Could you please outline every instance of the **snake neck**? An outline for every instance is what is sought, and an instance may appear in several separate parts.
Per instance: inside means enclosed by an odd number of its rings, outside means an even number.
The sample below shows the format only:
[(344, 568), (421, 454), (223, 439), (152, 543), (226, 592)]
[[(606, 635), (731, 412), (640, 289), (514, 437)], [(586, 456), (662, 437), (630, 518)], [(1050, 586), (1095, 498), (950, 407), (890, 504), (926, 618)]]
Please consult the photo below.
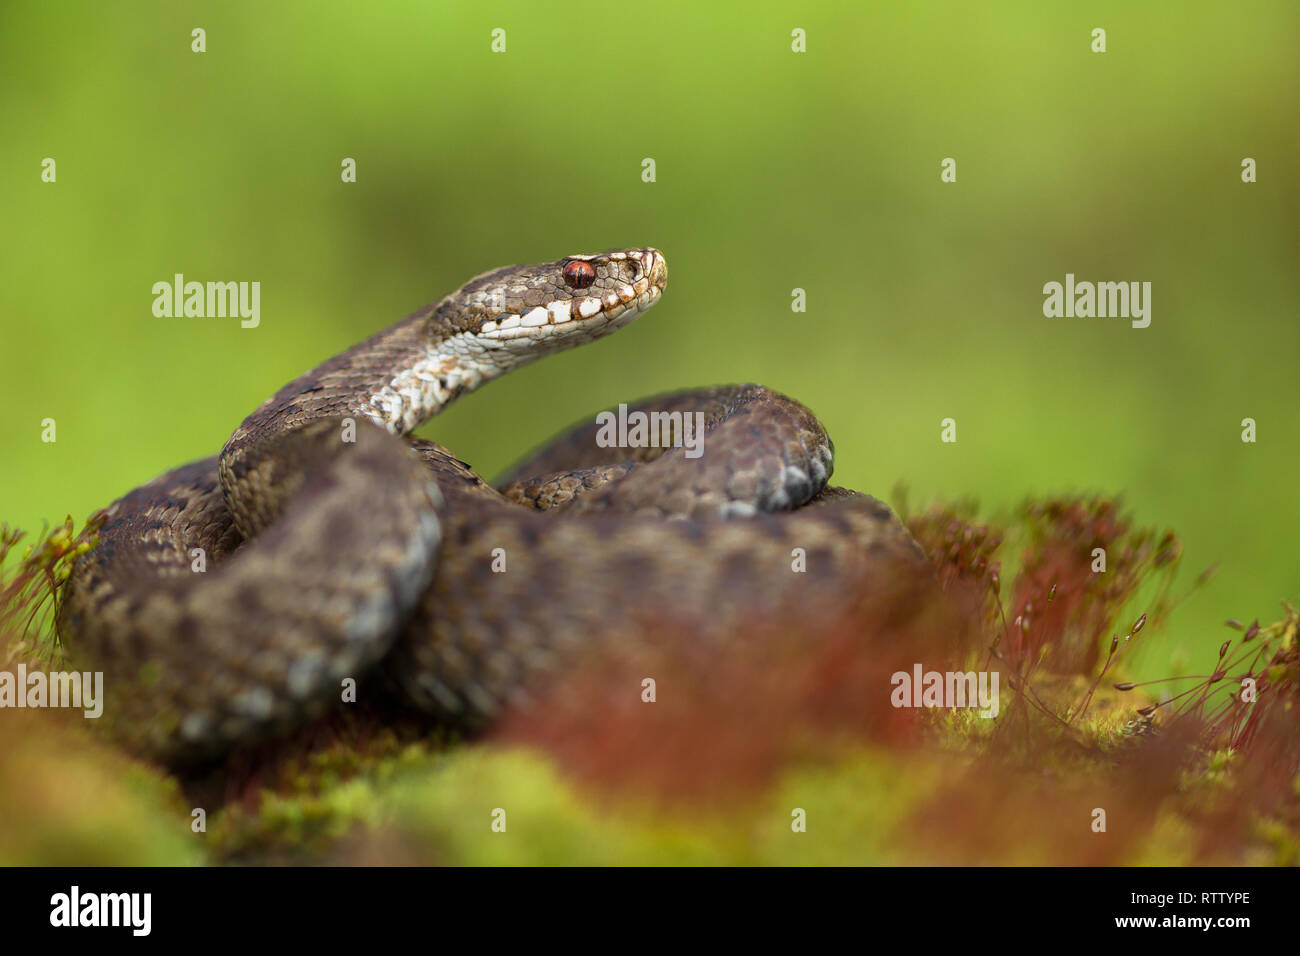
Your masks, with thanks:
[(552, 353), (593, 341), (626, 325), (657, 301), (667, 278), (666, 263), (657, 249), (614, 250), (528, 266), (509, 266), (479, 275), (456, 291), (296, 378), (250, 414), (227, 442), (222, 454), (223, 473), (236, 463), (247, 446), (321, 419), (362, 417), (395, 435), (404, 436), (463, 394), (500, 375)]
[(405, 360), (391, 368), (388, 373), (356, 381), (357, 391), (351, 411), (396, 435), (406, 435), (463, 395), (514, 368), (533, 360), (538, 356), (486, 347), (480, 337), (466, 331), (425, 336), (422, 343), (411, 348)]
[[(341, 441), (351, 443), (357, 419), (364, 419), (397, 436), (405, 436), (463, 394), (496, 377), (551, 353), (596, 340), (622, 327), (656, 302), (668, 275), (662, 255), (655, 249), (617, 250), (531, 266), (512, 266), (482, 274), (436, 303), (427, 306), (296, 378), (251, 413), (224, 444), (218, 470), (225, 501), (244, 536), (273, 517), (273, 509), (257, 509), (251, 502), (270, 500), (265, 491), (288, 467), (273, 446), (288, 433), (320, 420), (341, 420)], [(326, 461), (301, 465), (303, 476), (326, 466)]]
[[(538, 356), (515, 349), (495, 349), (443, 321), (433, 304), (330, 359), (287, 384), (249, 415), (228, 439), (219, 458), (218, 473), (224, 499), (241, 536), (247, 538), (270, 523), (279, 512), (279, 502), (293, 493), (307, 476), (327, 469), (336, 450), (321, 440), (306, 446), (319, 452), (318, 459), (290, 463), (275, 450), (287, 434), (324, 420), (338, 420), (335, 445), (352, 442), (358, 420), (367, 420), (393, 435), (405, 436), (463, 394)], [(269, 490), (280, 486), (287, 490), (275, 495)]]
[(361, 417), (396, 435), (405, 435), (464, 394), (521, 363), (525, 356), (509, 354), (510, 363), (486, 351), (473, 337), (442, 325), (432, 304), (297, 377), (276, 392), (243, 421), (227, 442), (222, 457), (238, 457), (241, 449), (257, 441), (324, 418)]

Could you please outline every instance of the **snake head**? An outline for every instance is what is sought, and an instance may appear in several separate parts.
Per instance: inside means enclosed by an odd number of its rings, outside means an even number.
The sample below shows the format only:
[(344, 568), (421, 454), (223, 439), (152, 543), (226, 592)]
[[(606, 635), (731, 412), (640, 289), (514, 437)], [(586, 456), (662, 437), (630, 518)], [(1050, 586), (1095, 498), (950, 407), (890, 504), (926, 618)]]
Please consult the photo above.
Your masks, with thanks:
[(663, 254), (653, 248), (611, 250), (595, 254), (581, 254), (542, 264), (505, 267), (476, 277), (438, 304), (433, 319), (442, 331), (470, 333), (485, 347), (500, 347), (513, 351), (545, 353), (588, 342), (621, 328), (658, 301), (666, 283), (667, 269)]
[(476, 277), (447, 297), (335, 358), (282, 389), (272, 400), (292, 414), (302, 401), (319, 408), (327, 395), (322, 379), (327, 376), (334, 395), (342, 391), (345, 407), (396, 433), (405, 435), (459, 396), (502, 374), (547, 355), (598, 339), (622, 327), (657, 301), (666, 283), (667, 267), (660, 251), (644, 247), (573, 256), (547, 263), (500, 268)]

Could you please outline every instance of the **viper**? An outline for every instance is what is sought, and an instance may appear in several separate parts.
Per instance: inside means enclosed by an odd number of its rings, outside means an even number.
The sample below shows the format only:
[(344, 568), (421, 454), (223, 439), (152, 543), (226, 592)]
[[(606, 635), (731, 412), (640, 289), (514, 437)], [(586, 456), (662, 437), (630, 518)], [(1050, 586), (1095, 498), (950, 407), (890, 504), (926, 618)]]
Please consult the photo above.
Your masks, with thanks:
[[(727, 386), (669, 394), (633, 406), (661, 422), (703, 422), (694, 454), (681, 439), (645, 447), (609, 447), (593, 417), (519, 464), (494, 487), (436, 442), (408, 437), (413, 430), (468, 391), (543, 356), (599, 339), (625, 326), (659, 300), (667, 281), (667, 261), (656, 248), (615, 250), (490, 271), (294, 379), (251, 412), (216, 455), (169, 471), (112, 503), (97, 516), (98, 543), (78, 559), (61, 593), (56, 627), (68, 652), (105, 673), (106, 714), (129, 746), (164, 763), (191, 763), (288, 731), (340, 701), (340, 686), (372, 675), (397, 706), (469, 727), (482, 726), (531, 695), (601, 642), (647, 633), (647, 623), (688, 630), (702, 645), (743, 639), (743, 622), (767, 618), (799, 630), (821, 610), (860, 600), (863, 592), (927, 567), (925, 557), (894, 513), (870, 496), (828, 486), (834, 446), (822, 425), (802, 404), (758, 385)], [(482, 427), (510, 429), (508, 418)]]

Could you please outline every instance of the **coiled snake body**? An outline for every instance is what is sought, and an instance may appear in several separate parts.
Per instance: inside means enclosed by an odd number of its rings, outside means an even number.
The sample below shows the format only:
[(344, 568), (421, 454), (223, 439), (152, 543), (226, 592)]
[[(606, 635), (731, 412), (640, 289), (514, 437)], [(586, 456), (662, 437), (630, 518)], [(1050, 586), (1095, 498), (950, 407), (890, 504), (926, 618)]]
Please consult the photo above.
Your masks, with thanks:
[[(704, 414), (703, 455), (688, 457), (686, 447), (601, 448), (595, 424), (579, 427), (516, 469), (498, 492), (439, 445), (403, 436), (462, 394), (515, 367), (619, 329), (658, 300), (668, 272), (657, 249), (630, 249), (490, 272), (292, 381), (254, 411), (231, 436), (220, 454), (168, 472), (105, 508), (97, 546), (79, 559), (62, 590), (57, 626), (72, 653), (106, 674), (106, 713), (134, 747), (169, 763), (203, 759), (290, 728), (339, 699), (340, 682), (381, 666), (402, 703), (471, 725), (486, 720), (602, 636), (616, 636), (629, 617), (668, 616), (706, 640), (731, 636), (737, 621), (779, 609), (847, 601), (846, 588), (925, 560), (893, 513), (871, 497), (828, 487), (833, 447), (821, 424), (801, 405), (759, 386), (733, 386), (661, 397), (636, 406), (644, 412)], [(791, 570), (796, 547), (807, 555), (807, 573)]]

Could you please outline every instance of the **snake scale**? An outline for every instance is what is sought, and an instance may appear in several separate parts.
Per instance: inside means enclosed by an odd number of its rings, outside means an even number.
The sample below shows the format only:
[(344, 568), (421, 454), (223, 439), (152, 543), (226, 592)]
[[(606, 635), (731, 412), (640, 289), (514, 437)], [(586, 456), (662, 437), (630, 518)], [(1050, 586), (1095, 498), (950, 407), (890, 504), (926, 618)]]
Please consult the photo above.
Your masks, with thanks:
[[(497, 490), (434, 442), (407, 438), (411, 431), (468, 390), (545, 355), (598, 339), (626, 325), (660, 299), (668, 272), (661, 252), (630, 248), (492, 271), (296, 378), (250, 414), (216, 455), (168, 472), (104, 508), (96, 546), (78, 559), (61, 593), (56, 628), (70, 653), (105, 673), (106, 713), (130, 747), (174, 765), (207, 760), (246, 744), (283, 734), (339, 701), (342, 682), (372, 674), (400, 706), (470, 727), (483, 725), (602, 638), (616, 638), (632, 620), (689, 628), (701, 641), (735, 639), (743, 621), (794, 607), (827, 607), (853, 599), (862, 582), (925, 566), (925, 558), (897, 518), (875, 498), (827, 486), (834, 448), (818, 419), (792, 399), (751, 384), (651, 398), (636, 410), (703, 414), (702, 455), (688, 456), (686, 447), (603, 447), (594, 424), (581, 425), (514, 469)], [(808, 556), (804, 574), (791, 569), (796, 547)]]

